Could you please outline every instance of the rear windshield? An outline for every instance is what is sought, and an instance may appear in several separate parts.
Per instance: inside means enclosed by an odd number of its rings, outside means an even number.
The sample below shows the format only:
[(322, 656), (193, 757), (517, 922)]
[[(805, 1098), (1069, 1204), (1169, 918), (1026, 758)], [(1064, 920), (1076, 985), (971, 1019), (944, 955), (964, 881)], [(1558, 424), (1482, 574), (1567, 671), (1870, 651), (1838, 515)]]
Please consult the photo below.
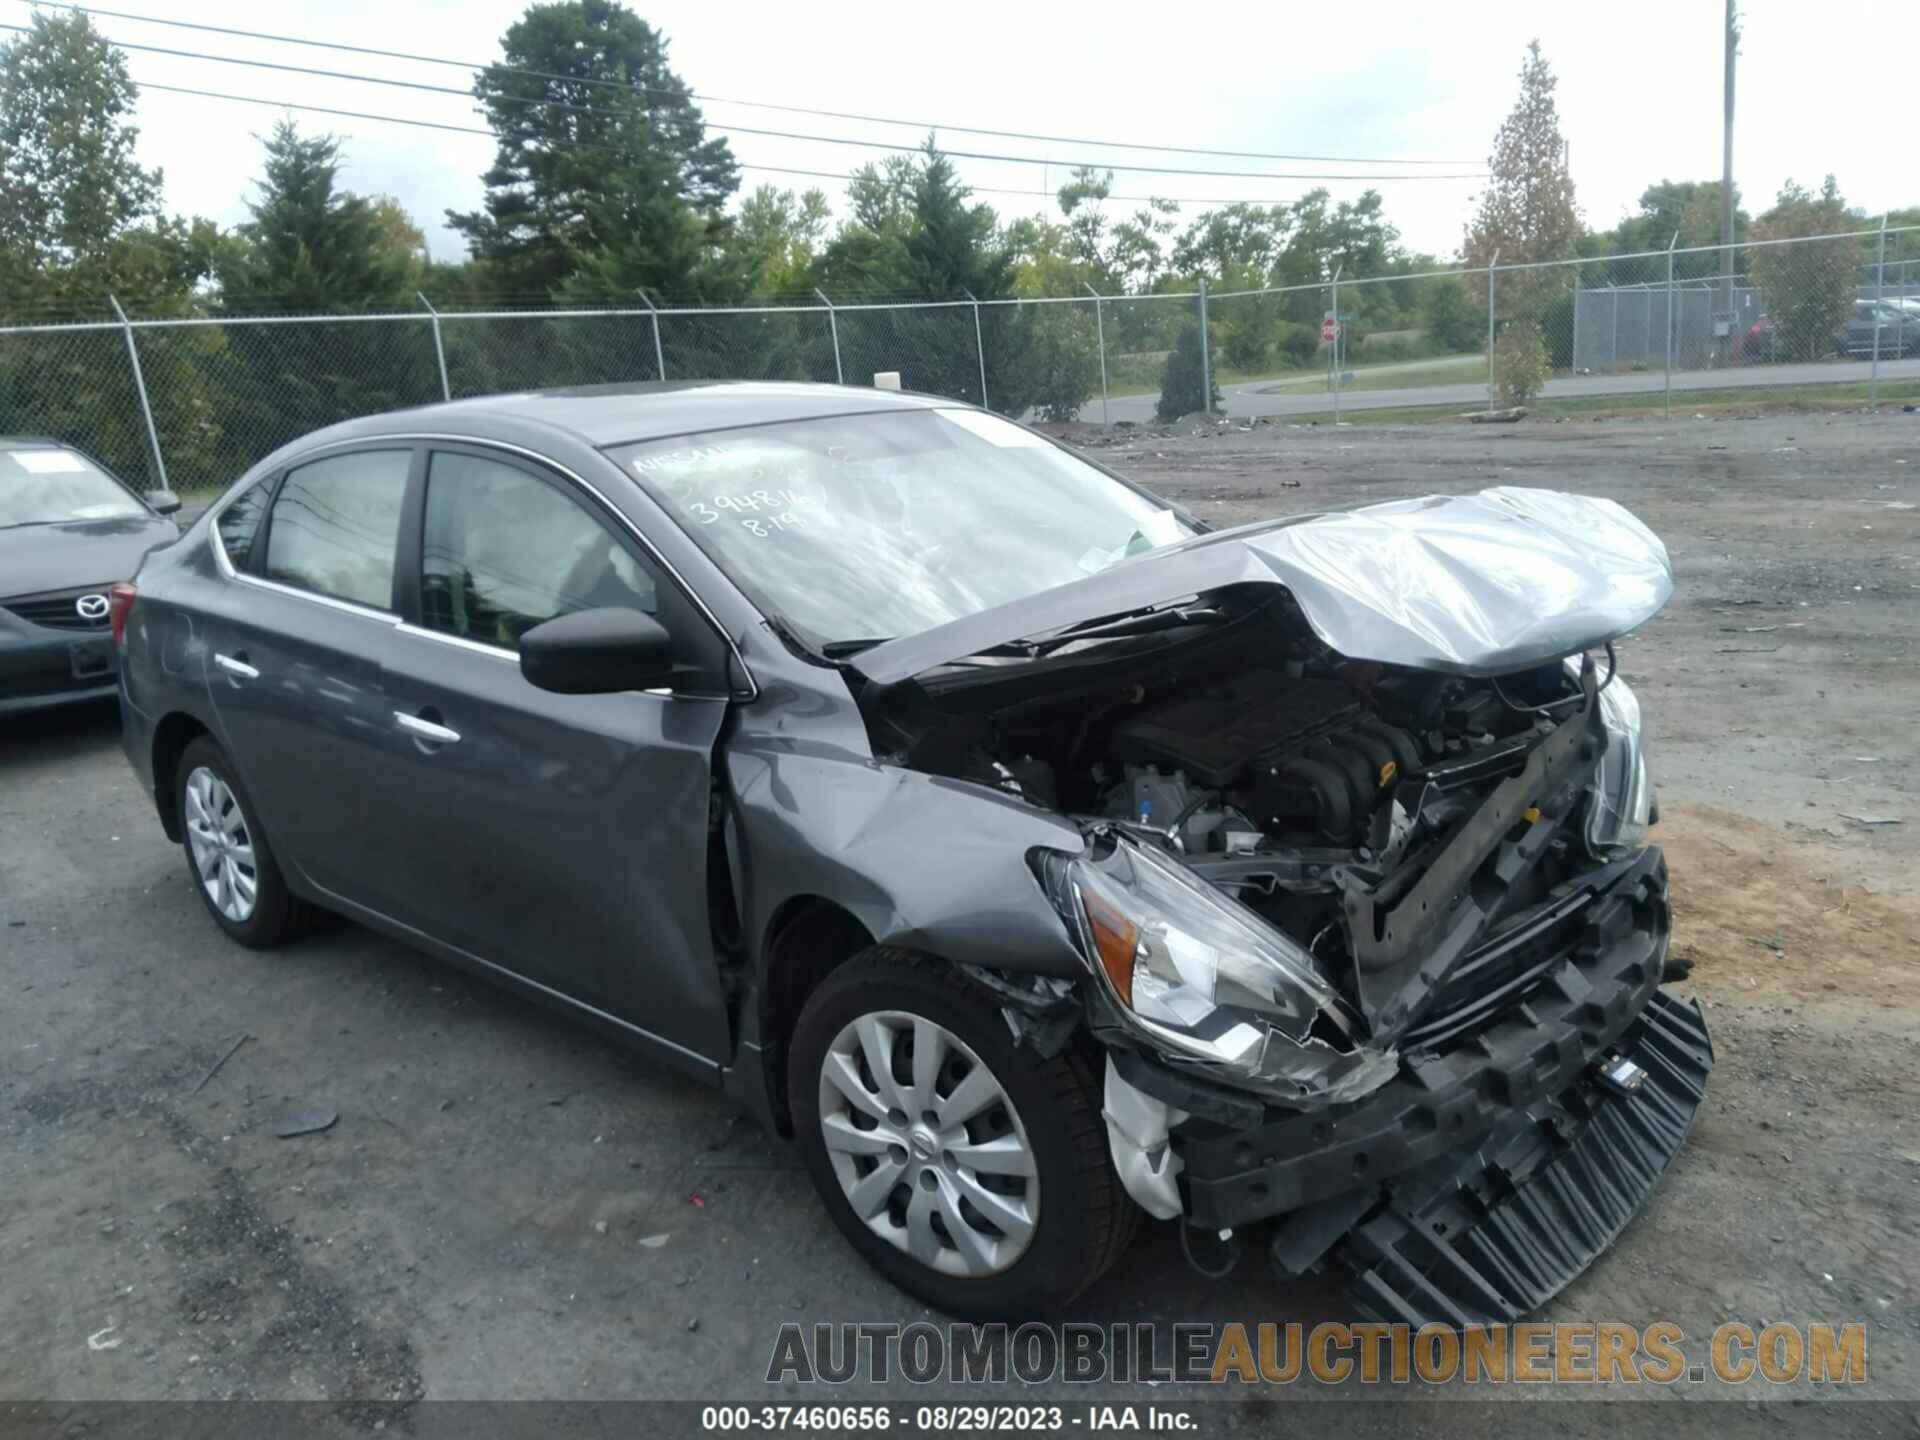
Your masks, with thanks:
[(0, 450), (0, 528), (28, 525), (115, 518), (145, 515), (145, 509), (128, 491), (78, 453), (57, 446)]
[(705, 433), (611, 449), (611, 455), (675, 516), (693, 539), (764, 612), (779, 616), (816, 643), (845, 646), (906, 636), (1065, 583), (1195, 533), (1176, 513), (1031, 432), (983, 411), (944, 409), (833, 417)]

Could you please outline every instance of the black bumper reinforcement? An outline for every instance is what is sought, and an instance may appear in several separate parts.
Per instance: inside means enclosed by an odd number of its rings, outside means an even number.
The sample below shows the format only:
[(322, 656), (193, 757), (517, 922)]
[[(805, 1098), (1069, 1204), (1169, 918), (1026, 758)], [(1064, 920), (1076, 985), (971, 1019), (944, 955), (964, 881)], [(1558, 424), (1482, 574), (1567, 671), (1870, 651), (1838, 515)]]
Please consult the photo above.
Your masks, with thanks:
[(1358, 1307), (1378, 1320), (1452, 1327), (1509, 1323), (1537, 1309), (1579, 1275), (1615, 1237), (1644, 1202), (1689, 1131), (1714, 1059), (1699, 1007), (1657, 990), (1615, 1049), (1647, 1072), (1634, 1091), (1620, 1094), (1593, 1077), (1551, 1099), (1536, 1103), (1492, 1133), (1463, 1162), (1410, 1172), (1388, 1187), (1385, 1205), (1334, 1247), (1333, 1256), (1348, 1273)]

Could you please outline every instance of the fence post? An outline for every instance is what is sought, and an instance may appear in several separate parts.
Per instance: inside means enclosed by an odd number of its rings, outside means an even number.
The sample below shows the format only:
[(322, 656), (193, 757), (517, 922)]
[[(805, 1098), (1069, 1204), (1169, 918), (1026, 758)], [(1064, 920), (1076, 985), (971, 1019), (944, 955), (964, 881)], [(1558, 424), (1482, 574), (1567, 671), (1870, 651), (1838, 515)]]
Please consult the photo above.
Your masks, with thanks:
[(833, 302), (816, 286), (813, 293), (826, 305), (829, 315), (830, 328), (836, 369), (836, 383), (845, 385), (837, 326), (837, 316)]
[(1493, 408), (1497, 395), (1495, 364), (1496, 268), (1500, 252), (1496, 247), (1487, 267), (1488, 306), (1487, 365), (1488, 407)]
[(1609, 372), (1616, 371), (1618, 362), (1618, 315), (1620, 300), (1618, 285), (1610, 287), (1610, 305), (1611, 325), (1609, 363), (1608, 368)]
[(1665, 326), (1665, 368), (1663, 402), (1663, 417), (1671, 419), (1671, 393), (1674, 323), (1674, 280), (1673, 253), (1679, 233), (1676, 229), (1667, 248), (1667, 280)]
[(430, 315), (438, 372), (444, 401), (450, 401), (451, 397), (449, 380), (443, 344), (440, 318), (437, 312), (421, 291), (416, 291), (416, 296)]
[(1573, 296), (1572, 337), (1569, 354), (1569, 371), (1573, 374), (1579, 374), (1579, 338), (1581, 305), (1580, 298), (1581, 289), (1578, 265), (1574, 267), (1575, 286)]
[(1886, 217), (1884, 213), (1880, 222), (1878, 240), (1873, 349), (1869, 404), (1870, 411), (1877, 412), (1877, 402), (1880, 340), (1884, 308)]
[(1202, 373), (1202, 387), (1203, 411), (1211, 415), (1211, 396), (1212, 386), (1210, 368), (1210, 343), (1208, 330), (1206, 281), (1201, 278), (1198, 287), (1199, 334)]
[(658, 377), (663, 383), (667, 378), (660, 332), (658, 311), (646, 290), (641, 288), (638, 292), (649, 311)]
[(976, 335), (976, 347), (978, 359), (981, 390), (980, 404), (983, 409), (988, 408), (988, 396), (985, 359), (980, 316), (980, 304), (971, 291), (962, 289), (972, 306), (973, 322)]
[(128, 318), (116, 297), (110, 294), (110, 303), (121, 324), (136, 390), (142, 412), (158, 487), (162, 490), (170, 490), (160, 445), (139, 359), (134, 335)]
[(1330, 348), (1330, 355), (1332, 366), (1332, 388), (1334, 408), (1334, 422), (1336, 427), (1340, 424), (1341, 408), (1342, 363), (1341, 356), (1343, 337), (1339, 316), (1338, 299), (1338, 286), (1343, 267), (1342, 262), (1337, 265), (1331, 281), (1331, 309), (1333, 320), (1333, 337)]
[[(1083, 280), (1083, 286), (1094, 299), (1096, 319), (1096, 334), (1100, 363), (1102, 411), (1102, 429), (1110, 429), (1108, 375), (1105, 351), (1101, 296), (1089, 283)], [(1204, 338), (1204, 317), (1202, 334)]]

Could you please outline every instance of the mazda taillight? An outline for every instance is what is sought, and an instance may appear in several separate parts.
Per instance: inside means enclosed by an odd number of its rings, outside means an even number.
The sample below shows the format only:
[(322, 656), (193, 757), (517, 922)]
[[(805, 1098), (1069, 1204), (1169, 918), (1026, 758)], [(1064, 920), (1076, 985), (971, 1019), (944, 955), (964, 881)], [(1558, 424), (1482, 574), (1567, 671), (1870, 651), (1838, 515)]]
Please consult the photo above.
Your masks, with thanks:
[(118, 582), (109, 587), (111, 633), (116, 648), (124, 649), (126, 627), (137, 598), (137, 589), (131, 582)]

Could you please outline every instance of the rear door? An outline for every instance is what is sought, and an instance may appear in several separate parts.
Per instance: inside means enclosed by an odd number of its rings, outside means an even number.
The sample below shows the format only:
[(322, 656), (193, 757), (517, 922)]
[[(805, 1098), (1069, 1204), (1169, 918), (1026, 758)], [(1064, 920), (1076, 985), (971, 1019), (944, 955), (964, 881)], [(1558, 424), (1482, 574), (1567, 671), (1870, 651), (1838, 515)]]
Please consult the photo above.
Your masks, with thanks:
[(403, 859), (377, 820), (407, 750), (395, 727), (383, 661), (399, 622), (394, 591), (401, 519), (421, 453), (412, 444), (388, 442), (333, 453), (296, 465), (277, 479), (256, 530), (246, 525), (245, 554), (227, 554), (237, 573), (206, 615), (207, 684), (223, 737), (279, 858), (322, 890), (380, 909), (391, 897)]
[[(674, 1048), (714, 1062), (728, 1055), (730, 1037), (712, 942), (707, 896), (711, 759), (727, 709), (725, 643), (700, 610), (612, 514), (568, 477), (503, 451), (446, 446), (431, 451), (405, 564), (406, 618), (390, 661), (390, 702), (406, 735), (406, 770), (385, 800), (382, 822), (407, 861), (395, 917), (483, 959), (619, 1018)], [(675, 692), (561, 696), (534, 688), (519, 672), (518, 637), (543, 619), (598, 606), (629, 606), (658, 618), (697, 677)]]

